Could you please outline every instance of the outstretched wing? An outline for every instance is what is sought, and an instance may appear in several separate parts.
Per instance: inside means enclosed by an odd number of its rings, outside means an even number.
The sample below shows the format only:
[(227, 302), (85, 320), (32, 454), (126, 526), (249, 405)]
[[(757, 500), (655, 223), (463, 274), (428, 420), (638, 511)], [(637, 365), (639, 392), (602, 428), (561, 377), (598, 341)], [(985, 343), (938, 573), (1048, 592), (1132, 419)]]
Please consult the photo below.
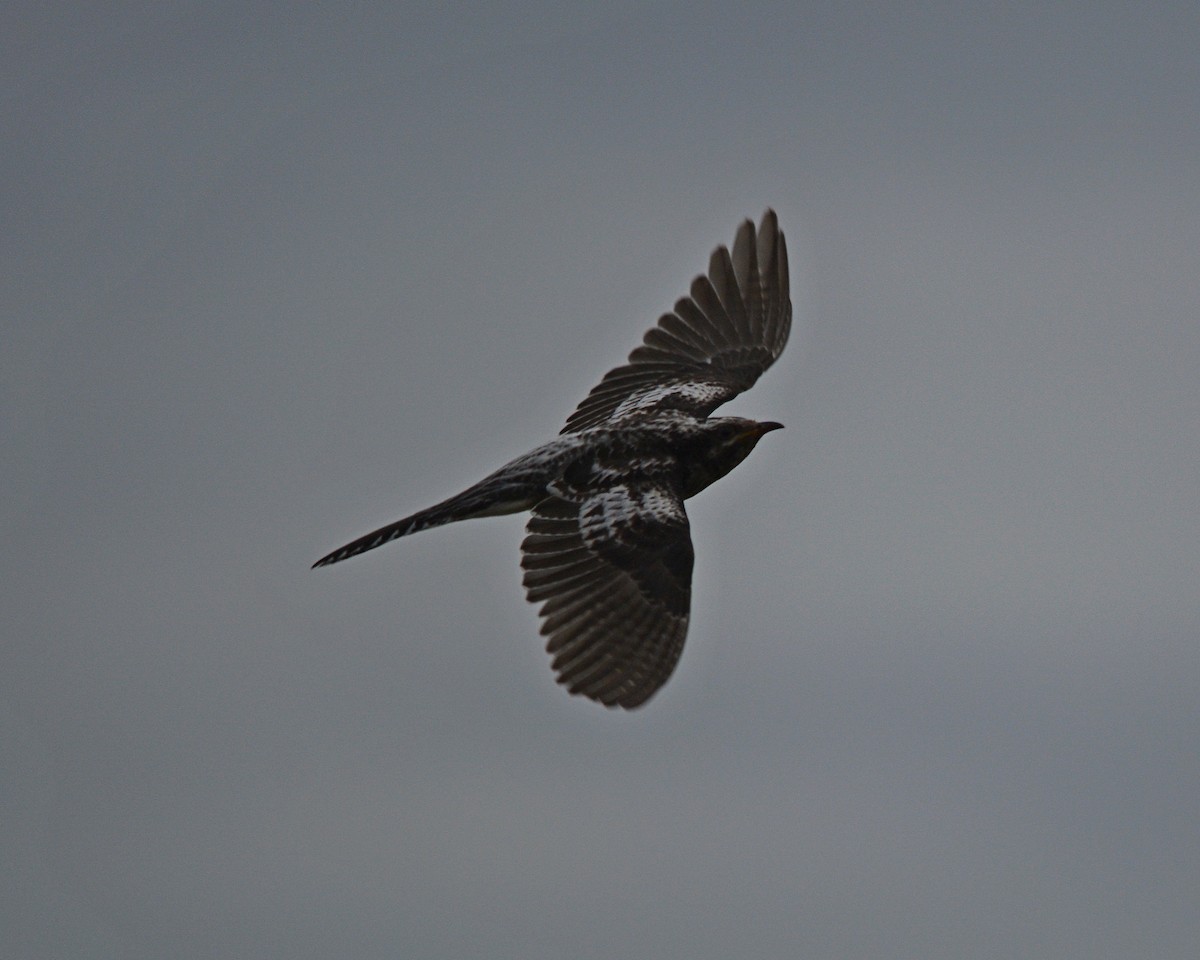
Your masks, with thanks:
[(664, 314), (629, 357), (627, 364), (611, 370), (570, 415), (562, 432), (575, 432), (604, 422), (671, 408), (702, 418), (751, 386), (782, 352), (791, 327), (787, 247), (773, 210), (767, 209), (756, 234), (752, 222), (746, 219), (737, 230), (732, 256), (723, 245), (712, 253), (707, 276), (698, 276), (691, 285), (690, 295), (677, 301), (673, 312)]
[(687, 630), (694, 554), (682, 499), (673, 491), (655, 483), (640, 480), (622, 483), (575, 500), (550, 497), (535, 506), (522, 547), (523, 581), (529, 601), (541, 604), (542, 629), (557, 678), (572, 694), (581, 694), (603, 704), (629, 709), (642, 705), (666, 682), (679, 660)]

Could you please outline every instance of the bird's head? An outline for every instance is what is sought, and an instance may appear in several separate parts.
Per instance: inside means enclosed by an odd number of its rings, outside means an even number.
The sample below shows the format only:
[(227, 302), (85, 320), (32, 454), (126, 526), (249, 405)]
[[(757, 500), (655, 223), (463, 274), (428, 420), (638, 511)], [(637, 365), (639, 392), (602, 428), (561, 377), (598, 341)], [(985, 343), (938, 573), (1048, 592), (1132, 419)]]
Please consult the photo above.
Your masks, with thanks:
[(717, 459), (731, 458), (728, 469), (731, 469), (743, 460), (754, 448), (762, 436), (769, 432), (784, 428), (781, 423), (770, 421), (761, 422), (747, 419), (729, 417), (718, 420), (719, 428), (716, 432), (711, 454)]
[(710, 418), (705, 424), (703, 453), (695, 460), (695, 469), (688, 485), (689, 490), (686, 495), (690, 496), (727, 474), (746, 458), (764, 434), (782, 428), (782, 424), (770, 421), (761, 422), (737, 417)]

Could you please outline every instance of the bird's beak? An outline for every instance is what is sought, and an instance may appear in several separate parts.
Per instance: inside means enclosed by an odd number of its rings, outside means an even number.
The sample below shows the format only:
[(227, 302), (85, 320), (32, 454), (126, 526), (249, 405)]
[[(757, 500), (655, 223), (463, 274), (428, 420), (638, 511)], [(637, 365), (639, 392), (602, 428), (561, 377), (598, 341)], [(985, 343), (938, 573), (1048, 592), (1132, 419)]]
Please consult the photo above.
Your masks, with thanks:
[(785, 426), (777, 423), (773, 420), (767, 420), (751, 427), (742, 436), (757, 443), (763, 433), (769, 433), (775, 430), (781, 430)]

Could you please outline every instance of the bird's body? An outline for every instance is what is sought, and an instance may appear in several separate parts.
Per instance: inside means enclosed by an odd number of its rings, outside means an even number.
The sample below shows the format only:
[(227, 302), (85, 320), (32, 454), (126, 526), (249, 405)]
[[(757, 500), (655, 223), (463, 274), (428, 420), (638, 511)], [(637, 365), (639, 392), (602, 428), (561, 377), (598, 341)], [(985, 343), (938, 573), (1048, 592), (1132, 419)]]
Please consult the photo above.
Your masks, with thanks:
[(527, 597), (542, 603), (543, 628), (560, 684), (608, 706), (639, 707), (665, 683), (680, 656), (688, 621), (693, 554), (684, 502), (733, 469), (777, 423), (708, 415), (715, 407), (749, 387), (782, 350), (790, 327), (786, 249), (773, 212), (767, 211), (757, 236), (748, 220), (739, 229), (732, 258), (723, 246), (713, 254), (709, 270), (631, 355), (629, 363), (610, 372), (573, 413), (560, 436), (515, 459), (456, 496), (357, 539), (319, 560), (314, 567), (336, 563), (420, 530), (470, 518), (533, 510), (522, 549)]
[(591, 427), (581, 432), (562, 435), (513, 460), (459, 494), (347, 544), (318, 561), (315, 566), (330, 565), (418, 531), (465, 519), (525, 512), (553, 494), (572, 499), (633, 481), (658, 484), (677, 492), (680, 499), (690, 498), (732, 469), (750, 450), (738, 443), (730, 453), (741, 453), (733, 463), (716, 455), (731, 439), (760, 434), (781, 425), (727, 417), (702, 419), (676, 413), (642, 416), (622, 425)]

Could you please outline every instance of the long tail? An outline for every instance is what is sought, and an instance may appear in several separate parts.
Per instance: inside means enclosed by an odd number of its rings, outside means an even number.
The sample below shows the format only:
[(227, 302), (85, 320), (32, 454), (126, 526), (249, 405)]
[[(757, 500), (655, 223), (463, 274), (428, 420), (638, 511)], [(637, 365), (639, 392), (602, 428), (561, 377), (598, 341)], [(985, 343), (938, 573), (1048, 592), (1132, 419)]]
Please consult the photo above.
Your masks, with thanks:
[(494, 474), (456, 496), (369, 533), (331, 552), (313, 564), (313, 568), (327, 566), (376, 548), (404, 536), (430, 528), (475, 517), (501, 515), (527, 510), (546, 495), (544, 485), (531, 485), (526, 478), (503, 478)]

